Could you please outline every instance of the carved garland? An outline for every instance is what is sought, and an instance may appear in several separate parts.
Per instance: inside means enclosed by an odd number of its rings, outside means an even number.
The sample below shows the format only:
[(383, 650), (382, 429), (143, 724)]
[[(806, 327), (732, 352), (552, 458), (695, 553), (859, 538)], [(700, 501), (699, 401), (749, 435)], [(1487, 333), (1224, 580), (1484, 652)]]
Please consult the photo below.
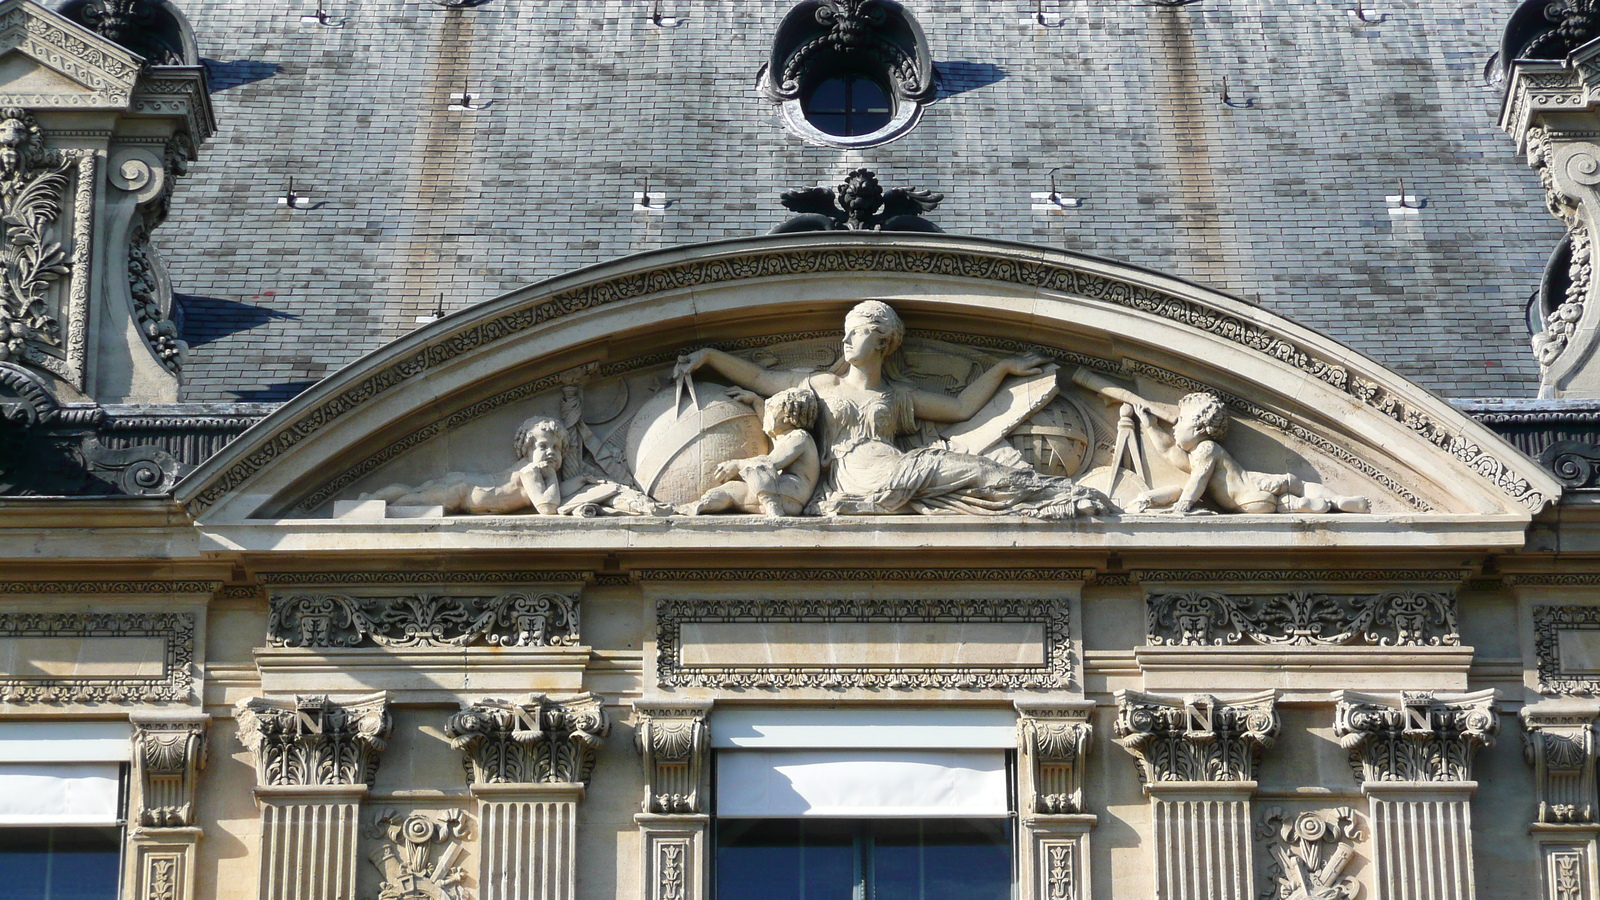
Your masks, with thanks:
[(490, 597), (458, 597), (423, 594), (399, 597), (353, 597), (341, 594), (290, 594), (271, 597), (266, 643), (275, 647), (323, 649), (374, 645), (392, 649), (431, 647), (462, 647), (475, 644), (509, 647), (573, 646), (579, 642), (579, 610), (577, 597), (550, 591), (513, 591)]
[[(1586, 695), (1600, 693), (1600, 678), (1593, 674), (1569, 674), (1563, 670), (1560, 649), (1560, 635), (1562, 631), (1589, 631), (1600, 630), (1600, 607), (1583, 605), (1546, 606), (1534, 606), (1533, 617), (1539, 688), (1541, 693), (1560, 695)], [(1600, 583), (1600, 578), (1593, 576), (1568, 576), (1569, 580), (1562, 583), (1576, 585)], [(1516, 583), (1528, 583), (1519, 577)]]
[[(782, 600), (750, 599), (697, 601), (664, 599), (657, 601), (657, 678), (662, 687), (881, 689), (1050, 689), (1071, 687), (1075, 675), (1067, 604), (1056, 600)], [(832, 623), (907, 622), (924, 623), (1021, 622), (1045, 624), (1045, 664), (1037, 667), (967, 665), (932, 668), (878, 664), (865, 660), (853, 665), (783, 666), (743, 666), (687, 665), (681, 660), (681, 628), (684, 623)]]
[(1460, 644), (1456, 618), (1456, 599), (1453, 593), (1409, 590), (1353, 595), (1299, 590), (1265, 595), (1227, 595), (1207, 590), (1152, 594), (1147, 597), (1147, 641), (1156, 646), (1216, 646), (1248, 643), (1285, 646), (1336, 646), (1362, 643), (1375, 646), (1455, 646)]
[(192, 613), (0, 613), (0, 637), (23, 638), (106, 638), (143, 637), (160, 638), (164, 644), (162, 672), (146, 677), (118, 677), (70, 676), (55, 678), (0, 677), (0, 701), (13, 704), (36, 703), (74, 703), (183, 702), (193, 697), (196, 616)]
[(1205, 331), (1292, 366), (1394, 419), (1465, 463), (1514, 500), (1537, 512), (1553, 500), (1516, 474), (1514, 467), (1463, 435), (1449, 431), (1424, 410), (1410, 407), (1374, 382), (1352, 377), (1346, 367), (1312, 354), (1286, 338), (1204, 304), (1060, 264), (958, 252), (864, 247), (763, 254), (694, 262), (578, 287), (437, 339), (414, 354), (373, 374), (279, 429), (262, 445), (218, 474), (186, 506), (197, 516), (283, 453), (368, 400), (463, 355), (567, 315), (655, 293), (715, 283), (828, 272), (869, 272), (944, 275), (1009, 283), (1072, 294), (1154, 315)]

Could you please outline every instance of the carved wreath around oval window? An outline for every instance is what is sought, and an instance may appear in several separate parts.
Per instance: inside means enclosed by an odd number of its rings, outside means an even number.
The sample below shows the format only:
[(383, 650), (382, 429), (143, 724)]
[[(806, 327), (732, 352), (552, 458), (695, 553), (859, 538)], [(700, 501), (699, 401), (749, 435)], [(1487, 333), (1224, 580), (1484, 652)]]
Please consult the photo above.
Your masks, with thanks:
[(891, 140), (914, 127), (923, 105), (934, 98), (936, 91), (932, 61), (925, 35), (913, 16), (894, 0), (803, 0), (792, 8), (779, 26), (768, 62), (760, 75), (763, 94), (782, 105), (783, 120), (790, 129), (811, 142), (840, 147), (866, 146)]

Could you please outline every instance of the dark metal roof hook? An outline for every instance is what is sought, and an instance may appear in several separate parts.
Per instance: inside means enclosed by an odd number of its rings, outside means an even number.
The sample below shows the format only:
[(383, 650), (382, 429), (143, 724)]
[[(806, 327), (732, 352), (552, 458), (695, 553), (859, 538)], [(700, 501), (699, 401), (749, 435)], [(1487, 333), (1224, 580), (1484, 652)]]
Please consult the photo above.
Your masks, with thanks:
[(1047, 21), (1043, 7), (1044, 0), (1035, 0), (1035, 11), (1034, 18), (1039, 25), (1048, 28), (1062, 28), (1066, 23), (1066, 17), (1062, 16), (1053, 24)]

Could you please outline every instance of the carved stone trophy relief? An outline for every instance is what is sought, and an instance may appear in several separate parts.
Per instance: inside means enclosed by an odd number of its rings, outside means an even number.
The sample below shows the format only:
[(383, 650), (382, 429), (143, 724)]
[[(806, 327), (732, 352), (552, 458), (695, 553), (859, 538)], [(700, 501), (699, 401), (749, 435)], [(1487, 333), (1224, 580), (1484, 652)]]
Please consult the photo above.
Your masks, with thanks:
[(82, 335), (74, 332), (80, 328), (85, 284), (73, 278), (77, 252), (87, 250), (84, 232), (88, 225), (92, 195), (72, 187), (85, 185), (93, 154), (83, 157), (76, 151), (46, 150), (43, 131), (32, 114), (20, 108), (0, 109), (0, 221), (3, 225), (0, 253), (5, 273), (0, 278), (0, 362), (22, 363), (48, 371), (81, 388)]
[[(400, 481), (375, 475), (354, 492), (358, 501), (382, 501), (391, 515), (535, 514), (585, 517), (753, 514), (771, 517), (910, 514), (1012, 515), (1054, 520), (1142, 511), (1186, 513), (1368, 512), (1370, 500), (1324, 483), (1311, 459), (1257, 429), (1229, 437), (1230, 408), (1214, 393), (1149, 397), (1100, 372), (1117, 368), (1085, 356), (1055, 361), (1016, 345), (943, 333), (910, 334), (890, 304), (867, 300), (848, 310), (842, 335), (823, 332), (766, 342), (754, 339), (682, 353), (671, 367), (602, 370), (594, 364), (564, 373), (526, 409), (498, 469), (432, 475), (415, 465), (397, 470), (423, 476)], [(1287, 452), (1296, 472), (1258, 471), (1248, 465), (1265, 456), (1282, 466)]]

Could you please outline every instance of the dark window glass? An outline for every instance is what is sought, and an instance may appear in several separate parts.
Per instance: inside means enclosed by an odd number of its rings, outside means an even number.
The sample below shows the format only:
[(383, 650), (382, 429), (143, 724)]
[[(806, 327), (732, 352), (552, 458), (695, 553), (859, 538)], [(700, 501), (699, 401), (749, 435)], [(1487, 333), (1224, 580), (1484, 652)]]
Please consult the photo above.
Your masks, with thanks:
[(884, 127), (890, 122), (893, 112), (887, 89), (879, 82), (864, 76), (850, 74), (829, 78), (821, 82), (803, 98), (802, 108), (808, 121), (825, 133), (837, 136), (858, 136), (872, 133)]
[(122, 852), (122, 830), (118, 828), (0, 828), (0, 896), (10, 900), (117, 900), (117, 872)]
[(5, 827), (0, 829), (0, 892), (8, 900), (117, 900), (121, 831), (116, 828), (49, 828)]
[(771, 820), (720, 820), (717, 830), (716, 869), (717, 900), (1007, 900), (1011, 895), (1011, 828), (1009, 820), (924, 819), (900, 820), (775, 819)]

